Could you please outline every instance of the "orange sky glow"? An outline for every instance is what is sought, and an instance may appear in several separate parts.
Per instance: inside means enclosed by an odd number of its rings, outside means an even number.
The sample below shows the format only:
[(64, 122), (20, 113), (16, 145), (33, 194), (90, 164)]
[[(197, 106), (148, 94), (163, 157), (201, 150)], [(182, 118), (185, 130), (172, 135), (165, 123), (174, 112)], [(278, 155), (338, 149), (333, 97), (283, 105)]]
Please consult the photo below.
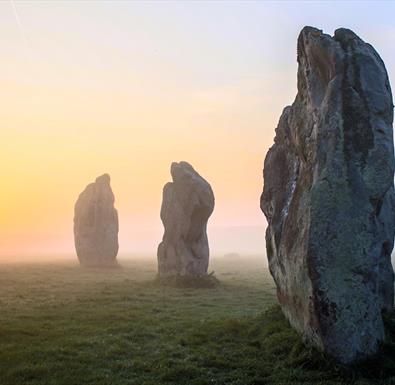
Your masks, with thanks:
[[(296, 40), (298, 32), (305, 24), (313, 24), (331, 33), (343, 20), (331, 20), (312, 11), (305, 17), (294, 17), (291, 2), (282, 7), (271, 3), (186, 3), (66, 2), (14, 2), (15, 10), (8, 1), (0, 3), (1, 111), (0, 174), (2, 185), (0, 191), (0, 258), (47, 254), (73, 254), (73, 207), (79, 193), (99, 175), (109, 172), (120, 220), (120, 253), (145, 253), (154, 255), (163, 232), (159, 214), (163, 185), (170, 179), (169, 168), (172, 161), (187, 160), (212, 184), (217, 204), (209, 223), (209, 237), (213, 253), (237, 252), (264, 253), (264, 218), (259, 208), (259, 199), (262, 188), (262, 167), (264, 156), (274, 137), (274, 129), (283, 107), (292, 102), (296, 92)], [(395, 41), (394, 29), (388, 29), (386, 34), (372, 32), (367, 21), (368, 14), (361, 11), (348, 26), (375, 45), (386, 62), (389, 73), (395, 73), (395, 57), (389, 52)]]

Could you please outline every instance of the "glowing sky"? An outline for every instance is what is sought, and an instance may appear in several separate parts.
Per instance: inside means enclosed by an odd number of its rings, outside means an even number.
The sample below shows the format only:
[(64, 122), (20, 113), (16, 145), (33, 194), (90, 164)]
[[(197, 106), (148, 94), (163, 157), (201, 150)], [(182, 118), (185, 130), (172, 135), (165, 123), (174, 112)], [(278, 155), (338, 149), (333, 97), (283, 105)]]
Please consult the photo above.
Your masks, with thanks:
[(154, 254), (162, 233), (159, 212), (163, 185), (170, 179), (169, 166), (172, 161), (188, 160), (212, 185), (216, 198), (216, 208), (208, 226), (212, 252), (263, 252), (265, 220), (258, 206), (262, 185), (262, 165), (265, 154), (272, 141), (276, 124), (283, 107), (292, 102), (296, 92), (296, 41), (299, 30), (305, 25), (316, 26), (331, 34), (339, 26), (349, 27), (374, 46), (385, 61), (390, 76), (395, 77), (395, 3), (288, 2), (143, 2), (20, 2), (2, 1), (0, 5), (0, 123), (0, 256), (73, 253), (72, 223), (74, 202), (86, 185), (105, 172), (110, 173), (120, 220), (120, 253), (137, 252)]

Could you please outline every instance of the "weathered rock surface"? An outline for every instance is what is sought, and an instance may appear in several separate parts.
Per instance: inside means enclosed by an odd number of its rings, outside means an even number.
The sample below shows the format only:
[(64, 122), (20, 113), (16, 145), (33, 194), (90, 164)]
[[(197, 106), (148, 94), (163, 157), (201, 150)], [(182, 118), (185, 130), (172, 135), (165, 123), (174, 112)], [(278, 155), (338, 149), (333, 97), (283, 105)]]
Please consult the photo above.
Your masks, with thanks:
[(99, 266), (109, 266), (117, 264), (116, 259), (118, 251), (118, 218), (117, 211), (114, 207), (114, 195), (110, 186), (110, 177), (107, 173), (97, 178), (95, 182), (88, 185), (80, 195), (75, 205), (74, 228), (75, 247), (80, 263), (84, 265)]
[(393, 106), (390, 86), (384, 63), (372, 46), (364, 42), (350, 30), (338, 29), (332, 37), (315, 28), (305, 26), (298, 39), (298, 92), (294, 103), (284, 109), (276, 131), (275, 142), (266, 156), (264, 167), (264, 188), (261, 200), (261, 207), (268, 221), (266, 241), (270, 271), (276, 283), (279, 302), (291, 325), (303, 335), (305, 341), (321, 349), (343, 363), (351, 363), (375, 353), (384, 336), (382, 310), (393, 310), (394, 276), (390, 258), (394, 237), (394, 179)]
[(214, 208), (214, 195), (209, 183), (205, 180), (186, 162), (180, 162), (171, 164), (171, 173), (173, 181), (166, 184), (163, 190), (163, 198), (161, 210), (161, 218), (165, 228), (163, 239), (158, 248), (158, 272), (161, 277), (176, 276), (202, 276), (207, 274), (209, 259), (209, 248), (206, 230), (208, 220)]

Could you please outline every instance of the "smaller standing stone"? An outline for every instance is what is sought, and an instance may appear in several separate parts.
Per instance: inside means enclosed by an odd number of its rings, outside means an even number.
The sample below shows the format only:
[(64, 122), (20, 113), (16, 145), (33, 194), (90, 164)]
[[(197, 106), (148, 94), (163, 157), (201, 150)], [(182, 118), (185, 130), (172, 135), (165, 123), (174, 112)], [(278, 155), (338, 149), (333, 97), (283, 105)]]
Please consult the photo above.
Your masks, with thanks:
[(82, 265), (99, 266), (109, 266), (117, 264), (116, 258), (118, 251), (118, 216), (117, 211), (114, 207), (114, 195), (110, 186), (110, 177), (107, 173), (97, 178), (95, 182), (88, 185), (80, 195), (75, 205), (74, 226), (74, 230), (75, 246), (78, 258)]
[(161, 277), (178, 276), (203, 276), (207, 274), (209, 259), (209, 248), (206, 230), (208, 220), (214, 208), (214, 195), (209, 183), (198, 174), (188, 162), (173, 162), (171, 166), (171, 173), (173, 181), (166, 184), (163, 190), (163, 198), (161, 210), (161, 217), (165, 230), (163, 239), (158, 248), (158, 272)]

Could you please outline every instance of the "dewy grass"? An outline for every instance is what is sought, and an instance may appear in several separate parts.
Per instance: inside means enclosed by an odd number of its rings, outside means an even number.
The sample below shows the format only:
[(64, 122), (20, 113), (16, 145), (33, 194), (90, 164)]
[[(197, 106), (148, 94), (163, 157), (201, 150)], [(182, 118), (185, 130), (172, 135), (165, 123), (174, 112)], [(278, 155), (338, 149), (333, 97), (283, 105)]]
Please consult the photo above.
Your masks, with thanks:
[(162, 285), (157, 283), (155, 262), (140, 260), (121, 262), (121, 269), (87, 269), (71, 263), (62, 263), (47, 265), (1, 265), (0, 273), (0, 385), (46, 384), (51, 385), (122, 385), (126, 384), (147, 385), (176, 384), (186, 385), (331, 384), (395, 384), (395, 319), (386, 315), (388, 340), (377, 356), (352, 368), (341, 367), (317, 351), (305, 347), (297, 334), (288, 324), (276, 303), (274, 286), (262, 259), (240, 259), (213, 259), (211, 267), (215, 269), (220, 285), (209, 289)]
[(214, 271), (209, 274), (204, 276), (181, 276), (181, 275), (166, 277), (157, 277), (157, 282), (162, 285), (171, 286), (181, 288), (213, 288), (217, 287), (220, 283), (214, 274)]

